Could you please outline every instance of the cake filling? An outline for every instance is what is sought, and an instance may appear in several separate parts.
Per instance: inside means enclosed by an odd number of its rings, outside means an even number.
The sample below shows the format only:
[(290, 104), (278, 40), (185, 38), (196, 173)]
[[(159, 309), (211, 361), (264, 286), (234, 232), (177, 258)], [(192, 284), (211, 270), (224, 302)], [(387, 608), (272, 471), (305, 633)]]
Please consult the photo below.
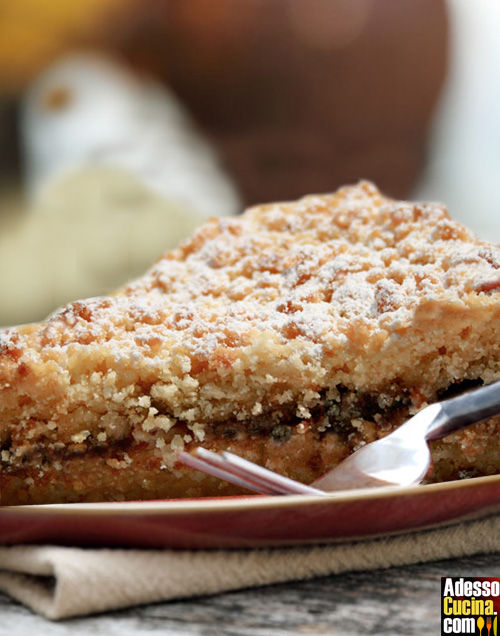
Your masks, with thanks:
[[(205, 444), (193, 435), (192, 426), (180, 421), (175, 422), (169, 430), (153, 429), (145, 433), (140, 424), (124, 427), (123, 436), (116, 439), (110, 439), (104, 430), (94, 435), (85, 429), (72, 437), (71, 443), (65, 443), (58, 438), (56, 425), (50, 426), (47, 422), (32, 426), (33, 434), (28, 444), (26, 435), (22, 437), (22, 443), (18, 443), (11, 431), (7, 433), (0, 445), (0, 458), (3, 468), (8, 471), (21, 469), (29, 464), (41, 467), (53, 464), (62, 466), (64, 459), (88, 453), (114, 458), (119, 462), (125, 462), (118, 467), (126, 468), (129, 463), (128, 452), (139, 443), (153, 445), (164, 459), (168, 456), (171, 464), (176, 452), (182, 448), (191, 449), (198, 445), (210, 446), (216, 440), (221, 447), (231, 445), (232, 441), (245, 439), (254, 440), (266, 440), (269, 444), (278, 445), (286, 443), (294, 436), (309, 432), (319, 443), (325, 436), (334, 436), (342, 455), (346, 456), (364, 444), (386, 435), (405, 422), (427, 403), (417, 390), (404, 389), (395, 384), (384, 392), (359, 393), (341, 385), (322, 393), (319, 403), (308, 411), (307, 417), (299, 416), (296, 408), (286, 407), (256, 416), (243, 421), (235, 420), (204, 425), (202, 438), (207, 440)], [(481, 380), (464, 379), (437, 393), (432, 401), (445, 399), (482, 384)], [(164, 410), (157, 413), (168, 417), (169, 413)]]

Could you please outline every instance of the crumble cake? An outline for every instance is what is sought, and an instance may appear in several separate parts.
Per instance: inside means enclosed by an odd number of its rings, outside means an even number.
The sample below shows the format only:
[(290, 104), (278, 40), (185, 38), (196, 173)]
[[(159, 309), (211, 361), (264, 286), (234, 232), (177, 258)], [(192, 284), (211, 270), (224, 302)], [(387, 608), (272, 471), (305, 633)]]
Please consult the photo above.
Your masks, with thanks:
[[(364, 182), (324, 196), (308, 196), (296, 202), (265, 205), (248, 210), (242, 217), (212, 219), (176, 250), (164, 256), (142, 277), (111, 296), (74, 302), (58, 311), (44, 322), (0, 331), (0, 503), (9, 504), (188, 497), (237, 493), (237, 488), (176, 463), (176, 452), (200, 445), (213, 450), (227, 449), (305, 483), (313, 480), (361, 445), (387, 434), (425, 404), (475, 383), (489, 383), (500, 378), (500, 247), (479, 240), (463, 226), (451, 220), (443, 205), (394, 201), (383, 196), (372, 184)], [(500, 472), (499, 418), (492, 418), (432, 444), (433, 481)]]

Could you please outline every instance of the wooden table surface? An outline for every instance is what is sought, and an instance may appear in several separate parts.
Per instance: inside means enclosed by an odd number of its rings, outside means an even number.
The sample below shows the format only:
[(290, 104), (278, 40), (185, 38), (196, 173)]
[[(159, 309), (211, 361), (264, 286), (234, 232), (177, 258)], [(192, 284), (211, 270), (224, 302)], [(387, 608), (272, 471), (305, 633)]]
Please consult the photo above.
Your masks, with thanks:
[(282, 584), (186, 601), (163, 603), (54, 623), (47, 621), (0, 593), (0, 636), (76, 636), (181, 635), (281, 636), (291, 634), (321, 634), (396, 636), (419, 634), (435, 635), (440, 632), (440, 576), (500, 576), (500, 553), (383, 570), (346, 574), (304, 582)]

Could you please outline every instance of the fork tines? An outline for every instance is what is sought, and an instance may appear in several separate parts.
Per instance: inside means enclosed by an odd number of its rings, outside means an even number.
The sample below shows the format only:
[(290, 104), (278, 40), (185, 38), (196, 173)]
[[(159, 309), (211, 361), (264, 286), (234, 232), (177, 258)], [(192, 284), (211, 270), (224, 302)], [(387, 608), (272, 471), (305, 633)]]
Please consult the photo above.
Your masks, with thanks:
[(220, 454), (198, 447), (195, 451), (196, 457), (186, 452), (178, 452), (178, 459), (186, 465), (205, 473), (257, 492), (270, 495), (289, 494), (316, 494), (325, 495), (325, 492), (280, 475), (226, 451)]

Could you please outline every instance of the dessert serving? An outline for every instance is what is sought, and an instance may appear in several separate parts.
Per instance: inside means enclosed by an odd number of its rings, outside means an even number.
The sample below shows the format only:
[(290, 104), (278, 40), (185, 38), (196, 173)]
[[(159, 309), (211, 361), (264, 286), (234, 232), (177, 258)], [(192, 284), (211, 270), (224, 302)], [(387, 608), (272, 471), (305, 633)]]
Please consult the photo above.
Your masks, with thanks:
[[(64, 307), (42, 323), (0, 331), (0, 504), (13, 504), (215, 496), (240, 492), (235, 487), (183, 466), (176, 459), (177, 452), (202, 446), (215, 451), (226, 449), (300, 481), (311, 482), (362, 445), (387, 434), (428, 403), (473, 386), (500, 379), (500, 247), (479, 240), (463, 226), (452, 221), (443, 205), (394, 201), (383, 196), (373, 185), (363, 182), (331, 194), (253, 208), (240, 217), (213, 219), (176, 250), (164, 256), (142, 277), (110, 296), (79, 301)], [(492, 418), (432, 444), (432, 481), (500, 473), (499, 418)]]

